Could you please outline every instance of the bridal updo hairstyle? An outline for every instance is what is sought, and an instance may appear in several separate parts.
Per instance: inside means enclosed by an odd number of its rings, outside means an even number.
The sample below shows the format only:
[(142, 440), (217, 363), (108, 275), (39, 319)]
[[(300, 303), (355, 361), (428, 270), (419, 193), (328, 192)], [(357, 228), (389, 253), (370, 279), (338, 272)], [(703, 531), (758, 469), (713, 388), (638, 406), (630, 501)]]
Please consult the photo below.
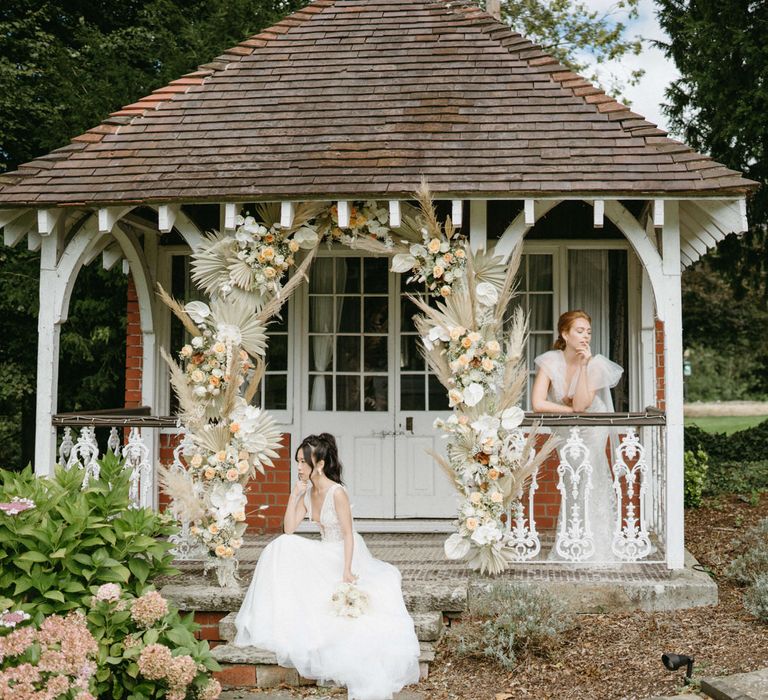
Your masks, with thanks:
[(564, 351), (566, 348), (566, 343), (563, 337), (563, 333), (567, 332), (578, 319), (582, 318), (588, 321), (591, 327), (592, 322), (591, 318), (585, 311), (576, 309), (568, 311), (564, 313), (559, 317), (557, 326), (558, 336), (553, 346), (553, 350), (559, 350)]
[(318, 435), (308, 435), (301, 443), (297, 449), (296, 458), (301, 450), (305, 461), (314, 471), (315, 465), (318, 461), (324, 461), (324, 474), (331, 480), (339, 484), (343, 483), (341, 477), (342, 465), (339, 459), (337, 444), (334, 436), (328, 433), (322, 433)]

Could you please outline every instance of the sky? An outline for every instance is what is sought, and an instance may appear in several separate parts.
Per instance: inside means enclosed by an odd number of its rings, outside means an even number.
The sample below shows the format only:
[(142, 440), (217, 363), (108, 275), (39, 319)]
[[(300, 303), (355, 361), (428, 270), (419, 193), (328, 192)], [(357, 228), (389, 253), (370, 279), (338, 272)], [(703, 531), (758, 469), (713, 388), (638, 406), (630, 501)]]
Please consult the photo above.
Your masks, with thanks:
[[(637, 86), (625, 88), (623, 95), (632, 102), (632, 110), (667, 131), (667, 119), (663, 116), (660, 106), (664, 99), (664, 91), (667, 85), (679, 75), (673, 62), (667, 60), (661, 51), (652, 47), (646, 41), (641, 55), (628, 57), (623, 60), (624, 67), (616, 66), (615, 72), (619, 74), (638, 68), (645, 68), (645, 73)], [(639, 35), (646, 39), (668, 39), (659, 26), (655, 13), (655, 6), (653, 0), (639, 0), (639, 17), (628, 24), (627, 36)], [(587, 0), (587, 4), (594, 9), (606, 10), (614, 6), (615, 0)]]

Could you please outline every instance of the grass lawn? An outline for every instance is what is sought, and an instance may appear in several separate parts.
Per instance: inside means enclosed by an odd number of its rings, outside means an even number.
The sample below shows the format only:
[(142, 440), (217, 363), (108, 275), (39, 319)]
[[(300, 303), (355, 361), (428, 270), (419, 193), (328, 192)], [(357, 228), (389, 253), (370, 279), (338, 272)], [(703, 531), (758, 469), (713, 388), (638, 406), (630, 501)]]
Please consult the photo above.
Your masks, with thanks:
[(685, 418), (685, 425), (695, 425), (707, 432), (714, 433), (723, 433), (730, 434), (744, 429), (753, 427), (767, 420), (768, 416), (763, 415), (761, 416), (723, 416), (697, 417)]

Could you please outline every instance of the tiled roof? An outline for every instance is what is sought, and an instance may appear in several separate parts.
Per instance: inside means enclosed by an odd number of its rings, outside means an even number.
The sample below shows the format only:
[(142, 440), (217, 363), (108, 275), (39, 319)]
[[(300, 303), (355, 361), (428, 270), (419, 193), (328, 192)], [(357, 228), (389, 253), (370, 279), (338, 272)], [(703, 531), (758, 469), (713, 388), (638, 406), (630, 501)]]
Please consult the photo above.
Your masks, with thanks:
[(396, 197), (411, 195), (423, 174), (438, 196), (666, 195), (740, 194), (753, 187), (751, 181), (678, 142), (561, 65), (535, 45), (468, 2), (436, 0), (316, 0), (307, 7), (230, 50), (212, 62), (119, 111), (66, 146), (0, 177), (0, 206), (192, 201), (249, 201), (264, 199)]

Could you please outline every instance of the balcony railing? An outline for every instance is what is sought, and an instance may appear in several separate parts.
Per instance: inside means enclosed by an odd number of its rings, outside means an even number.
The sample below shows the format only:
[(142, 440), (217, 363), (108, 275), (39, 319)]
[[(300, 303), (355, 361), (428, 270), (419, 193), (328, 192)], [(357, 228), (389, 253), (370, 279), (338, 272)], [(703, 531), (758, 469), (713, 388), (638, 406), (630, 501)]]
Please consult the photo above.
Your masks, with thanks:
[[(663, 411), (650, 407), (643, 412), (558, 415), (527, 413), (520, 430), (521, 439), (525, 437), (526, 429), (535, 424), (542, 433), (556, 430), (565, 439), (549, 459), (557, 459), (557, 489), (559, 493), (560, 527), (554, 531), (537, 529), (536, 507), (543, 467), (533, 474), (522, 499), (514, 504), (508, 516), (509, 533), (516, 563), (599, 563), (590, 558), (595, 543), (591, 515), (596, 506), (590, 496), (597, 466), (605, 464), (591, 455), (588, 443), (594, 429), (607, 430), (612, 436), (605, 444), (614, 501), (611, 545), (612, 559), (624, 562), (656, 563), (664, 560), (667, 467), (665, 443), (666, 417)], [(155, 506), (154, 465), (158, 458), (150, 446), (158, 444), (150, 435), (159, 429), (181, 429), (177, 417), (151, 415), (148, 407), (58, 414), (53, 417), (53, 425), (61, 429), (59, 439), (59, 462), (67, 468), (77, 467), (86, 470), (86, 481), (99, 477), (98, 459), (107, 449), (124, 458), (131, 473), (131, 498), (137, 506)], [(182, 532), (175, 543), (179, 558), (195, 558), (188, 535), (190, 523), (182, 523)], [(174, 450), (173, 469), (186, 469), (181, 456), (183, 441)], [(544, 553), (549, 547), (558, 553), (558, 559), (547, 558)]]

